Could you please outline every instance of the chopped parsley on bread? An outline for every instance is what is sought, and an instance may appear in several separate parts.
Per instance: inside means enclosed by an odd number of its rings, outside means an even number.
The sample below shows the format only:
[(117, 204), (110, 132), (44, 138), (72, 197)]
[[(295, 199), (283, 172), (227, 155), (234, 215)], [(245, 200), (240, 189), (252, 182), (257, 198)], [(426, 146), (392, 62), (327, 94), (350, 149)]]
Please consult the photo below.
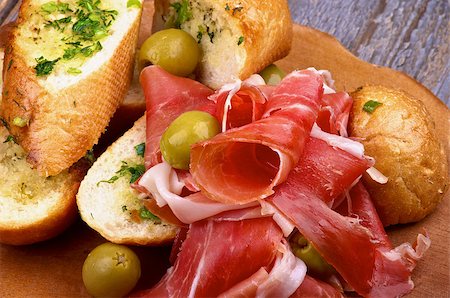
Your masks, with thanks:
[(0, 104), (0, 117), (8, 124), (10, 132), (27, 153), (28, 162), (43, 176), (55, 175), (68, 168), (82, 157), (98, 140), (127, 91), (132, 77), (134, 57), (141, 14), (141, 1), (85, 0), (51, 1), (33, 0), (24, 0), (21, 6), (18, 20), (6, 44), (4, 77), (3, 99)]
[(132, 128), (110, 146), (96, 161), (90, 169), (81, 184), (77, 197), (77, 203), (81, 217), (89, 226), (98, 232), (110, 242), (134, 245), (158, 245), (172, 241), (178, 231), (177, 227), (163, 222), (148, 211), (144, 206), (138, 192), (132, 188), (130, 184), (140, 177), (144, 169), (143, 148), (145, 141), (145, 116), (142, 116)]
[(82, 161), (53, 177), (43, 177), (27, 163), (25, 151), (16, 143), (14, 138), (2, 124), (0, 125), (0, 243), (18, 245), (29, 244), (49, 239), (64, 231), (77, 217), (77, 210), (75, 198), (79, 184), (86, 172), (87, 165)]
[(268, 1), (248, 0), (221, 0), (217, 1), (207, 0), (157, 0), (155, 4), (156, 12), (154, 19), (154, 30), (170, 27), (179, 28), (187, 32), (195, 38), (200, 46), (203, 54), (197, 70), (197, 80), (214, 89), (218, 88), (237, 79), (245, 79), (251, 75), (260, 71), (268, 65), (277, 60), (282, 58), (288, 54), (292, 44), (292, 23), (287, 0), (272, 0)]

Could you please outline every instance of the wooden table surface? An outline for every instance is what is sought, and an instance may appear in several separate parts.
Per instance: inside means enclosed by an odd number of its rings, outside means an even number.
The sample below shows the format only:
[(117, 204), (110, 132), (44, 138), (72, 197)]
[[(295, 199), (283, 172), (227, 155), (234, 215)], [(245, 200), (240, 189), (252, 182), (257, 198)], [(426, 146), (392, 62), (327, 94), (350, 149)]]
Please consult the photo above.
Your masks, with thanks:
[(449, 52), (450, 36), (450, 1), (444, 0), (419, 0), (415, 1), (401, 0), (347, 0), (343, 1), (329, 0), (289, 0), (293, 20), (297, 23), (315, 28), (334, 36), (349, 50), (354, 54), (365, 61), (399, 70), (418, 80), (450, 107), (450, 56)]
[[(449, 51), (450, 37), (449, 33), (450, 23), (450, 1), (444, 0), (419, 0), (415, 1), (401, 0), (347, 0), (343, 1), (329, 0), (288, 0), (294, 22), (315, 28), (333, 35), (348, 49), (354, 54), (364, 60), (375, 64), (389, 67), (404, 72), (419, 81), (429, 89), (448, 106), (450, 106), (450, 58)], [(0, 0), (0, 23), (13, 20), (17, 14), (19, 0)]]

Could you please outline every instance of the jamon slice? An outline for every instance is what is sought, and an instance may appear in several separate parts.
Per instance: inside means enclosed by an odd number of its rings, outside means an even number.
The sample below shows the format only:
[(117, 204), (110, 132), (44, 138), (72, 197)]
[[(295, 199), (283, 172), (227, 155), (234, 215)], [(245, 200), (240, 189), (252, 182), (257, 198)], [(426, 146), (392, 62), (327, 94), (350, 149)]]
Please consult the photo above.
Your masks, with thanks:
[(199, 187), (206, 196), (213, 200), (229, 204), (242, 204), (265, 198), (273, 193), (273, 187), (284, 181), (290, 171), (297, 163), (303, 151), (304, 145), (318, 113), (320, 100), (323, 92), (323, 84), (321, 76), (315, 71), (309, 70), (291, 72), (273, 91), (268, 100), (263, 118), (247, 125), (226, 131), (210, 140), (193, 146), (191, 154), (191, 172)]
[[(410, 272), (414, 266), (405, 266), (420, 257), (422, 252), (426, 249), (427, 242), (422, 236), (416, 251), (409, 246), (405, 246), (402, 253), (392, 250), (368, 196), (362, 191), (352, 193), (354, 197), (353, 212), (357, 217), (344, 216), (330, 209), (327, 203), (351, 186), (355, 178), (362, 174), (368, 166), (366, 160), (360, 160), (346, 152), (333, 148), (321, 140), (311, 139), (306, 146), (304, 155), (297, 168), (293, 170), (285, 183), (279, 186), (276, 193), (270, 200), (276, 207), (295, 223), (300, 232), (308, 239), (321, 254), (359, 294), (365, 296), (392, 297), (406, 294), (412, 289), (413, 285), (410, 279)], [(326, 169), (327, 175), (317, 171), (319, 168)]]
[(147, 169), (161, 161), (161, 157), (159, 153), (159, 147), (160, 139), (163, 133), (173, 120), (186, 111), (199, 110), (214, 114), (215, 110), (215, 102), (208, 100), (208, 96), (213, 94), (213, 90), (196, 81), (190, 79), (175, 76), (169, 73), (157, 66), (148, 66), (141, 73), (140, 80), (146, 100), (147, 110), (146, 115), (147, 119), (146, 128), (147, 136), (146, 140), (145, 165)]
[(238, 221), (223, 221), (205, 220), (191, 224), (186, 238), (174, 266), (170, 268), (161, 281), (152, 289), (136, 293), (135, 297), (215, 297), (229, 289), (238, 283), (250, 277), (263, 267), (270, 267), (275, 259), (277, 252), (277, 248), (282, 238), (282, 233), (271, 218), (261, 218)]
[(256, 86), (250, 86), (244, 85), (235, 94), (232, 89), (224, 91), (220, 90), (214, 97), (217, 103), (216, 115), (222, 125), (222, 132), (232, 128), (236, 128), (250, 123), (260, 119), (264, 112), (266, 100), (267, 100), (265, 94)]
[(344, 297), (342, 293), (330, 285), (306, 275), (302, 283), (295, 293), (290, 296), (290, 298), (306, 298), (310, 297), (319, 298), (333, 298), (333, 297), (337, 298)]
[(336, 93), (325, 94), (322, 98), (321, 106), (318, 117), (316, 122), (321, 129), (326, 132), (334, 134), (339, 134), (343, 136), (347, 136), (347, 127), (349, 116), (350, 111), (352, 107), (353, 101), (351, 97), (345, 92), (340, 92)]

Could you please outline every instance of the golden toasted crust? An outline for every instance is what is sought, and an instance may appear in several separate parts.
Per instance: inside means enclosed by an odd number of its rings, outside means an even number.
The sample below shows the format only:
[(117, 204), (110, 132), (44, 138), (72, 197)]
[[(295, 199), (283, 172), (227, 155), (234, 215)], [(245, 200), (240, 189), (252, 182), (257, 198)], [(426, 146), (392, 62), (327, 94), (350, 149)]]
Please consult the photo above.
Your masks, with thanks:
[[(385, 226), (401, 223), (406, 223), (418, 221), (434, 210), (443, 197), (449, 185), (448, 166), (445, 153), (436, 135), (433, 120), (421, 102), (408, 96), (402, 92), (378, 86), (369, 86), (352, 93), (354, 104), (349, 124), (350, 136), (360, 138), (366, 149), (366, 154), (376, 159), (375, 167), (390, 179), (386, 185), (378, 184), (368, 177), (364, 176), (364, 181), (370, 193), (382, 221)], [(372, 114), (363, 111), (364, 104), (370, 100), (382, 103)]]
[[(56, 203), (51, 208), (44, 218), (29, 218), (25, 224), (22, 218), (21, 221), (13, 224), (10, 221), (6, 222), (0, 219), (0, 243), (15, 245), (25, 245), (47, 240), (56, 236), (69, 227), (78, 217), (78, 212), (76, 204), (76, 195), (81, 181), (86, 173), (88, 166), (85, 161), (80, 161), (69, 169), (64, 180), (64, 186), (59, 188), (63, 190), (59, 195)], [(36, 206), (30, 205), (24, 205), (23, 209), (36, 208), (41, 203), (37, 201)], [(50, 188), (48, 191), (52, 191)]]
[[(47, 176), (54, 175), (69, 167), (81, 158), (95, 144), (128, 90), (132, 76), (134, 55), (140, 20), (136, 18), (123, 40), (115, 50), (111, 59), (78, 83), (55, 93), (50, 93), (40, 86), (33, 69), (27, 66), (21, 49), (17, 47), (17, 30), (13, 30), (5, 53), (4, 86), (3, 99), (0, 106), (0, 116), (9, 123), (11, 133), (29, 154), (28, 161), (43, 175)], [(28, 121), (28, 125), (22, 128), (12, 125), (12, 121), (16, 116)], [(19, 14), (18, 27), (25, 21), (21, 16), (26, 15), (28, 1), (24, 1)]]
[[(244, 80), (251, 75), (260, 71), (271, 63), (284, 57), (289, 53), (292, 44), (293, 28), (287, 1), (283, 0), (260, 1), (258, 0), (246, 0), (244, 1), (236, 0), (234, 1), (223, 1), (223, 8), (228, 4), (231, 8), (241, 4), (243, 8), (241, 12), (235, 11), (234, 16), (240, 20), (243, 34), (245, 38), (244, 44), (247, 54), (247, 58), (243, 67), (240, 72), (239, 77)], [(227, 12), (232, 15), (234, 14), (232, 9)]]

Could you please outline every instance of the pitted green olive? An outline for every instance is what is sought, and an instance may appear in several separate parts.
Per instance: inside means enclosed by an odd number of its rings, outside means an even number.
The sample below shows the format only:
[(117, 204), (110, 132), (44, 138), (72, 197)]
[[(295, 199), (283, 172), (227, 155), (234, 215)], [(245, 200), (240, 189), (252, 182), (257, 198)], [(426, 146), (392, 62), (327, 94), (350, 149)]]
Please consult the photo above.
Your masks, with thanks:
[(208, 113), (199, 111), (191, 111), (182, 114), (171, 123), (162, 136), (160, 143), (160, 147), (163, 158), (167, 162), (173, 167), (179, 169), (189, 169), (191, 145), (211, 138), (220, 132), (220, 128), (219, 123), (216, 118)]
[(283, 71), (275, 65), (271, 64), (264, 69), (259, 73), (263, 78), (265, 81), (267, 85), (277, 85), (286, 75), (284, 71)]
[(307, 267), (309, 272), (316, 276), (325, 277), (335, 273), (335, 269), (325, 261), (319, 253), (306, 238), (299, 233), (296, 233), (291, 239), (290, 241), (293, 253), (299, 258), (304, 261)]
[(158, 65), (167, 71), (178, 76), (187, 76), (192, 73), (195, 69), (199, 60), (200, 52), (199, 46), (194, 38), (183, 30), (177, 29), (168, 29), (159, 31), (150, 36), (143, 44), (139, 52), (139, 66), (144, 67), (151, 64)]
[(92, 295), (96, 297), (121, 297), (127, 294), (133, 289), (140, 277), (141, 271), (140, 262), (136, 254), (130, 249), (125, 246), (111, 243), (105, 243), (98, 246), (89, 253), (83, 265), (82, 272), (82, 278), (87, 291)]

